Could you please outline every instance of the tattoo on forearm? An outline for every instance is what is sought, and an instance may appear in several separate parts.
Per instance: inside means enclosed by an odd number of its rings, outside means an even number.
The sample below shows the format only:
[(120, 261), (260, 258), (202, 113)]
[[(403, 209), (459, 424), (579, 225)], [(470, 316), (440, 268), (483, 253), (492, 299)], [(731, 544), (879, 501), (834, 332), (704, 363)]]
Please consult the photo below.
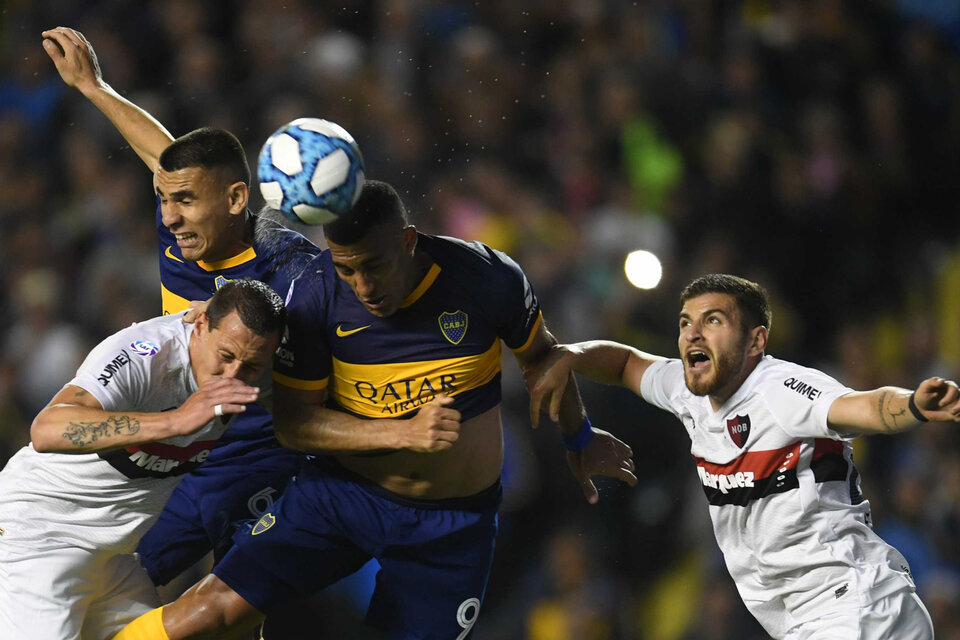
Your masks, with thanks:
[(884, 426), (887, 431), (898, 431), (901, 429), (899, 425), (899, 420), (905, 416), (907, 411), (904, 407), (898, 410), (894, 410), (892, 405), (897, 396), (893, 395), (886, 391), (882, 391), (878, 399), (878, 408), (880, 416)]
[(102, 439), (107, 439), (117, 436), (136, 434), (140, 429), (139, 421), (128, 416), (122, 415), (120, 416), (110, 416), (106, 420), (98, 422), (70, 422), (62, 436), (76, 446), (85, 446)]

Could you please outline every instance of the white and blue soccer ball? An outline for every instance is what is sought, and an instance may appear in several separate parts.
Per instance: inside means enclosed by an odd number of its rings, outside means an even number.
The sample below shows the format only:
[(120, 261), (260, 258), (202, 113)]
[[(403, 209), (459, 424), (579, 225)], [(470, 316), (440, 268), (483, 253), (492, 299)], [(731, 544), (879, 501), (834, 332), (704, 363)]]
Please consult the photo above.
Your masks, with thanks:
[(268, 207), (279, 211), (290, 220), (311, 225), (326, 224), (347, 213), (358, 199), (364, 183), (364, 161), (354, 138), (342, 127), (332, 122), (317, 118), (300, 118), (283, 126), (268, 138), (260, 153), (258, 161), (258, 177), (261, 193)]

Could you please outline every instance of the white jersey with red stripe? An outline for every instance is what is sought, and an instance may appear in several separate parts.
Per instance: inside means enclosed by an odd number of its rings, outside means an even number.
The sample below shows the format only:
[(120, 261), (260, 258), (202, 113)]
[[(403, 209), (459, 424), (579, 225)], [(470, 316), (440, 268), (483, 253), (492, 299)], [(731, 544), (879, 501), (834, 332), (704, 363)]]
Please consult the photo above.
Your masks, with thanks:
[[(140, 537), (153, 522), (183, 475), (204, 461), (227, 425), (218, 417), (194, 434), (105, 452), (88, 454), (38, 453), (29, 444), (12, 457), (0, 475), (0, 526), (5, 544), (43, 545), (48, 548), (68, 547), (122, 553), (132, 553)], [(96, 428), (108, 430), (125, 428), (123, 412), (161, 412), (179, 407), (197, 388), (189, 357), (189, 343), (194, 325), (183, 323), (183, 312), (135, 324), (105, 339), (89, 354), (69, 384), (82, 388), (98, 399), (103, 408), (120, 415)], [(96, 431), (88, 427), (88, 438)]]
[(708, 500), (715, 535), (730, 573), (746, 606), (772, 636), (780, 639), (793, 626), (839, 608), (858, 607), (895, 592), (915, 588), (904, 557), (876, 535), (871, 528), (869, 503), (860, 496), (858, 474), (853, 464), (851, 440), (828, 427), (827, 416), (833, 400), (852, 391), (824, 373), (766, 355), (742, 385), (717, 412), (713, 409), (707, 396), (696, 396), (685, 386), (682, 361), (674, 359), (655, 362), (645, 371), (640, 388), (644, 400), (679, 417), (692, 441), (691, 451)]

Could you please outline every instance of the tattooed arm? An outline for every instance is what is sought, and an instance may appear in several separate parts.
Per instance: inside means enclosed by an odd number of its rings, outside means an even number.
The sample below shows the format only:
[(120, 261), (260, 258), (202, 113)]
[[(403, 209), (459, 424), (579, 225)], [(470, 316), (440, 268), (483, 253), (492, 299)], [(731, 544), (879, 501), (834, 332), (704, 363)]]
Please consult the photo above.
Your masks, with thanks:
[(259, 389), (232, 378), (210, 377), (179, 407), (170, 411), (156, 412), (121, 411), (105, 410), (93, 395), (77, 385), (66, 385), (38, 415), (31, 426), (31, 436), (34, 448), (39, 452), (89, 453), (160, 440), (169, 437), (195, 433), (216, 417), (222, 415), (225, 422), (231, 414), (244, 412), (247, 404), (257, 401)]
[[(882, 387), (871, 391), (851, 393), (834, 400), (828, 414), (828, 422), (830, 427), (842, 433), (861, 435), (881, 433), (896, 433), (913, 429), (925, 420), (960, 422), (960, 392), (955, 382), (934, 377), (923, 381), (915, 392), (897, 387)], [(911, 395), (915, 406), (910, 408)]]
[(31, 426), (31, 437), (35, 450), (42, 452), (87, 453), (107, 450), (161, 439), (175, 434), (171, 432), (171, 419), (168, 413), (118, 412), (104, 410), (99, 401), (79, 386), (67, 385), (57, 393), (48, 405), (37, 416)]

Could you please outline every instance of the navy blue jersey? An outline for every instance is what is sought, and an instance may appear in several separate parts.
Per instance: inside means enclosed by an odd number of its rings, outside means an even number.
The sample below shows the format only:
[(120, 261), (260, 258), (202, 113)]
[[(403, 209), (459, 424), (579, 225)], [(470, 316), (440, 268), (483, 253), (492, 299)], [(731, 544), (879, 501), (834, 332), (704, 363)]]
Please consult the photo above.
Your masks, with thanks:
[(371, 315), (336, 273), (328, 250), (320, 254), (295, 284), (288, 305), (288, 336), (275, 361), (274, 376), (278, 382), (294, 388), (310, 390), (327, 389), (327, 405), (363, 418), (392, 418), (410, 415), (440, 392), (453, 396), (464, 421), (500, 403), (501, 340), (514, 351), (522, 351), (531, 343), (541, 323), (539, 303), (521, 268), (508, 256), (477, 242), (470, 243), (454, 238), (418, 234), (418, 247), (434, 261), (425, 277), (391, 317), (382, 318)]
[[(163, 315), (186, 311), (190, 301), (201, 301), (210, 298), (222, 285), (231, 280), (249, 278), (260, 280), (268, 284), (283, 298), (288, 294), (291, 282), (299, 276), (308, 262), (321, 251), (302, 235), (272, 220), (250, 213), (250, 223), (253, 227), (253, 245), (237, 256), (218, 262), (190, 261), (183, 258), (173, 234), (162, 224), (159, 197), (156, 208)], [(267, 443), (276, 446), (273, 433), (272, 418), (259, 404), (249, 405), (246, 412), (238, 415), (230, 429), (222, 436), (211, 458), (239, 454)]]

